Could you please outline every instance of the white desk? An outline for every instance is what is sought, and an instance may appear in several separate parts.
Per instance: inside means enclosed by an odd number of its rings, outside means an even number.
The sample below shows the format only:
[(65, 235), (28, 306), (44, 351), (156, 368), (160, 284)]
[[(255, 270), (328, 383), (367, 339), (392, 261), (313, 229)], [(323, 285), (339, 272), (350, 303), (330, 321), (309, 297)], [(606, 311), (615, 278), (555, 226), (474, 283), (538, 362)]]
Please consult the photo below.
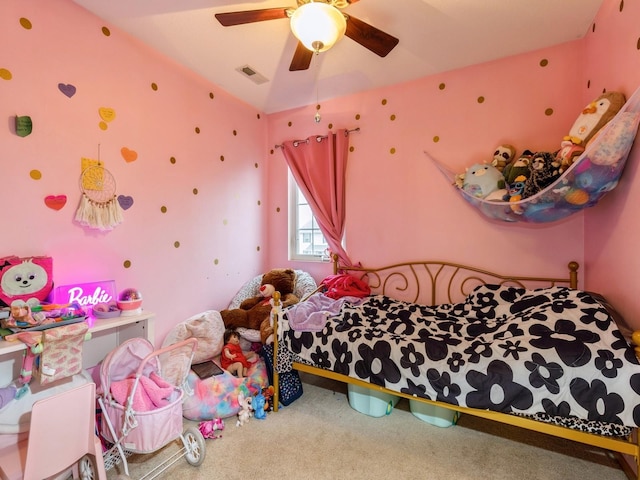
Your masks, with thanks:
[[(133, 316), (122, 316), (106, 319), (89, 319), (91, 338), (83, 349), (83, 364), (85, 368), (94, 366), (105, 357), (108, 353), (127, 339), (138, 337), (146, 338), (153, 344), (155, 340), (154, 318), (156, 314), (148, 312)], [(0, 386), (6, 385), (18, 376), (22, 363), (22, 352), (26, 349), (26, 345), (20, 341), (12, 341), (0, 340)]]

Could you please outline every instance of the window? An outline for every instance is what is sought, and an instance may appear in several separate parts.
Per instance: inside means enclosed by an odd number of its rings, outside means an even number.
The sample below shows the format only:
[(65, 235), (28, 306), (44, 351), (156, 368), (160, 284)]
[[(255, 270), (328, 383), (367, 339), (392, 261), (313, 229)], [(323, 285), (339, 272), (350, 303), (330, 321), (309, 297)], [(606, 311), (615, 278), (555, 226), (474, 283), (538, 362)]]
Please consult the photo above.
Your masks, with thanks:
[(290, 193), (289, 210), (289, 217), (290, 247), (289, 256), (291, 260), (300, 260), (323, 261), (327, 260), (328, 252), (328, 245), (313, 215), (310, 207), (301, 191), (290, 175), (289, 188)]

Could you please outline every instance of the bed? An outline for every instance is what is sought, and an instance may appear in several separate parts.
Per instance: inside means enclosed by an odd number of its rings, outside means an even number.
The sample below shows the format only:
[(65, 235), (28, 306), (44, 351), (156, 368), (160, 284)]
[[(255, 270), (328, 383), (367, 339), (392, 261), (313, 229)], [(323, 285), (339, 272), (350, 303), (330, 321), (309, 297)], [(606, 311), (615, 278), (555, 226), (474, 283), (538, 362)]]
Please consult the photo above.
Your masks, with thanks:
[[(578, 290), (578, 263), (568, 263), (568, 272), (558, 277), (517, 276), (497, 274), (483, 269), (447, 262), (427, 261), (397, 264), (381, 268), (342, 267), (334, 262), (334, 271), (368, 280), (372, 295), (360, 299), (343, 297), (338, 307), (324, 308), (325, 323), (307, 330), (301, 329), (296, 305), (284, 311), (276, 304), (272, 316), (278, 324), (274, 358), (274, 388), (278, 393), (278, 374), (293, 369), (435, 406), (580, 442), (632, 457), (637, 469), (640, 450), (636, 432), (640, 421), (640, 364), (631, 345), (632, 332), (602, 296)], [(627, 473), (640, 479), (625, 462), (621, 462)]]

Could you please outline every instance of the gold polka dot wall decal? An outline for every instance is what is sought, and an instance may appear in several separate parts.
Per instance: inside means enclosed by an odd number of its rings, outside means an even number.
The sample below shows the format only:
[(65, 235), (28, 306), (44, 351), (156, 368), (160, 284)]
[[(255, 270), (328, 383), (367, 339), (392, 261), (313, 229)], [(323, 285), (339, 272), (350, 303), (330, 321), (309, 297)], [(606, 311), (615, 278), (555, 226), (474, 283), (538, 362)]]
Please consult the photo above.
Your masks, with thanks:
[(356, 114), (355, 117), (356, 120), (360, 120), (361, 116), (360, 114)]
[(445, 83), (440, 83), (438, 88), (441, 90), (444, 90), (446, 86)]
[(199, 127), (195, 127), (195, 133), (198, 134), (200, 133), (200, 129)]
[(19, 21), (21, 26), (26, 29), (28, 30), (32, 28), (32, 25), (30, 21), (26, 18), (22, 17)]
[(485, 99), (485, 97), (483, 96), (479, 96), (477, 100), (478, 103), (480, 104), (484, 103)]
[(257, 119), (261, 119), (261, 115), (259, 113), (255, 116), (257, 116)]
[(127, 269), (131, 267), (131, 261), (129, 260), (125, 260), (123, 263), (124, 268), (128, 268)]
[(548, 116), (554, 115), (553, 114), (554, 112), (552, 108), (547, 108), (545, 111), (545, 115)]
[(621, 0), (620, 3), (619, 7), (619, 11), (622, 12), (624, 8), (624, 0)]
[(258, 207), (259, 206), (261, 206), (261, 202), (259, 199), (257, 202)]
[(228, 221), (227, 219), (223, 219), (223, 222), (222, 222), (224, 226), (228, 225)]
[(260, 167), (259, 166), (257, 162), (254, 164), (254, 166), (256, 169)]
[(193, 194), (196, 195), (199, 193), (197, 188), (193, 188)]
[(292, 122), (290, 120), (288, 123), (289, 128), (290, 127), (292, 126)]
[(220, 157), (220, 161), (224, 162), (225, 158), (224, 155), (221, 155)]
[(152, 90), (156, 91), (158, 90), (158, 86), (157, 84), (152, 82), (151, 85)]
[(209, 94), (210, 99), (214, 99), (214, 94), (215, 93), (211, 92)]
[(111, 35), (110, 29), (106, 27), (102, 27), (102, 33), (107, 37)]
[(396, 148), (394, 147), (393, 147), (390, 149), (390, 153), (393, 154), (397, 153), (396, 152)]
[(30, 177), (34, 180), (40, 180), (42, 177), (42, 173), (38, 170), (31, 170), (30, 173)]
[(390, 117), (391, 122), (392, 121), (395, 121), (396, 117), (395, 113), (394, 115), (393, 113)]
[(234, 128), (233, 133), (234, 134), (232, 135), (237, 136), (237, 132)]
[(171, 158), (170, 156), (170, 163), (172, 164), (176, 164), (176, 158), (172, 156)]
[(640, 50), (640, 38), (639, 36), (637, 43), (637, 49)]
[(278, 213), (281, 211), (280, 207), (277, 207), (276, 210), (277, 214)]
[(589, 79), (587, 82), (587, 88), (590, 88), (590, 83), (591, 83)]
[(349, 151), (352, 152), (356, 149), (352, 146), (350, 146)]
[(175, 241), (174, 243), (174, 247), (177, 248), (181, 247), (180, 246), (180, 242), (179, 241)]
[(166, 206), (162, 206), (160, 209), (162, 213), (166, 213), (167, 212), (167, 208)]
[(257, 250), (259, 253), (260, 249), (260, 246), (257, 246)]
[(440, 139), (440, 137), (436, 135), (436, 136), (433, 137), (433, 141), (434, 143), (438, 143)]
[(595, 32), (596, 26), (596, 25), (594, 22), (592, 25), (592, 32)]
[(383, 99), (381, 102), (382, 105), (386, 105), (387, 103), (387, 99)]
[(328, 129), (332, 130), (331, 129), (333, 128), (333, 124), (331, 123), (328, 124)]
[(540, 66), (542, 67), (546, 67), (548, 64), (549, 63), (547, 59), (542, 59), (540, 62)]
[(0, 78), (2, 78), (4, 80), (11, 80), (12, 78), (12, 74), (9, 70), (4, 68), (0, 68)]
[(214, 265), (218, 265), (219, 263), (219, 259), (214, 259)]

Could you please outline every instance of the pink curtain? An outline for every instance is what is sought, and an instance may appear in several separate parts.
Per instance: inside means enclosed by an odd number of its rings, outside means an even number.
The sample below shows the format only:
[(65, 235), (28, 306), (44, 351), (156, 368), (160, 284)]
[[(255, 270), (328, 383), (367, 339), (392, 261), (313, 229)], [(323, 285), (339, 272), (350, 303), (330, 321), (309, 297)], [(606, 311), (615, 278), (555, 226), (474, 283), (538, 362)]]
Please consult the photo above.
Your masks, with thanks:
[(345, 177), (349, 143), (349, 136), (347, 131), (343, 129), (334, 134), (330, 132), (327, 136), (313, 136), (303, 140), (284, 141), (282, 148), (285, 158), (296, 182), (306, 198), (323, 234), (328, 242), (331, 252), (339, 256), (341, 265), (351, 265), (351, 261), (342, 246), (345, 218)]

